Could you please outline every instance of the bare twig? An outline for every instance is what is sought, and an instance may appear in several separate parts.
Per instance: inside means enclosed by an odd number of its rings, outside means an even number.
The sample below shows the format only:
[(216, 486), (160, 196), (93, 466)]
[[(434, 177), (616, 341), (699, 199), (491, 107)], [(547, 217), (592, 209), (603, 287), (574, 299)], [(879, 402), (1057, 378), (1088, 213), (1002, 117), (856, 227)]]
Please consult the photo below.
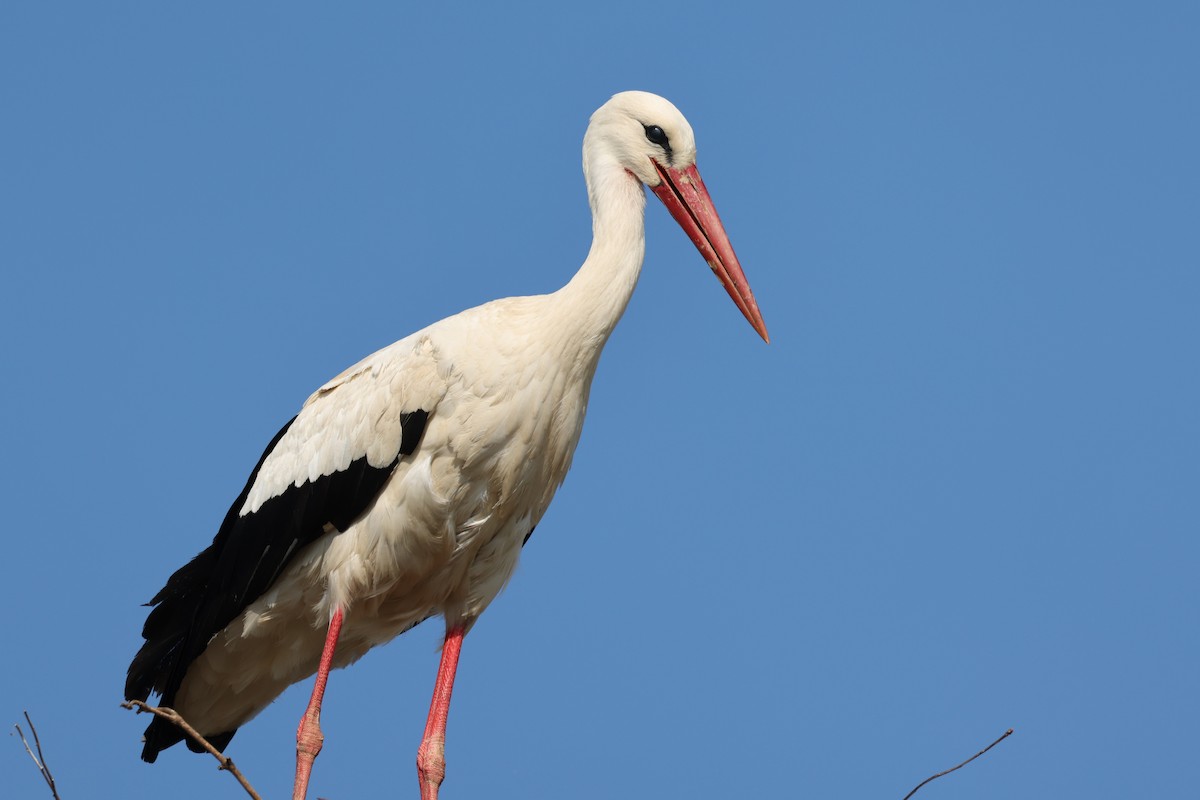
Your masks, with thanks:
[(982, 755), (1009, 736), (1014, 732), (1013, 729), (1009, 729), (997, 739), (977, 753), (964, 761), (953, 767), (933, 775), (923, 781), (919, 784), (902, 799), (909, 800), (917, 791), (930, 782), (936, 779), (959, 769)]
[(37, 753), (35, 754), (19, 724), (13, 724), (26, 751), (34, 762), (50, 789), (55, 800), (61, 800), (57, 790), (54, 778), (46, 762), (42, 749), (37, 731), (27, 711), (24, 711), (24, 716), (34, 739), (34, 743)]
[(219, 761), (219, 769), (230, 772), (250, 796), (254, 800), (263, 800), (232, 761), (200, 734), (177, 712), (171, 708), (151, 706), (144, 702), (136, 700), (132, 700), (121, 703), (122, 708), (135, 710), (139, 713), (147, 712), (163, 718), (180, 728), (189, 738), (198, 743)]

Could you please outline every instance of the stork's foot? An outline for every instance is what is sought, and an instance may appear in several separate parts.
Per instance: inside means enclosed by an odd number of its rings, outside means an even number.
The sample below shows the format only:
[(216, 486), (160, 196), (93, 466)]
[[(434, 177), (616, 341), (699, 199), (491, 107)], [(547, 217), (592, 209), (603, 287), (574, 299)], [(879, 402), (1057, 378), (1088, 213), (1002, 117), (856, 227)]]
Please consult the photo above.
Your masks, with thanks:
[(422, 800), (437, 800), (439, 788), (445, 777), (445, 741), (444, 736), (424, 738), (418, 750), (417, 759), (417, 767)]

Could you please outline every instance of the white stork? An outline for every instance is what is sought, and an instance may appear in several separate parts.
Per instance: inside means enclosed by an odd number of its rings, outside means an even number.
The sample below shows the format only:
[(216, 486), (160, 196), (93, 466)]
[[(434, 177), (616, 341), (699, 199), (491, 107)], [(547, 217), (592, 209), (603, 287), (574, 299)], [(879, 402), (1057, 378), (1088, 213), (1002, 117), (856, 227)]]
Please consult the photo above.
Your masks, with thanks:
[[(692, 127), (669, 101), (647, 92), (617, 94), (593, 114), (583, 144), (583, 166), (593, 218), (593, 241), (588, 257), (570, 282), (553, 294), (497, 300), (444, 319), (373, 354), (318, 389), (267, 446), (209, 547), (173, 574), (155, 597), (143, 630), (145, 642), (129, 667), (125, 697), (145, 701), (152, 691), (222, 750), (236, 732), (290, 685), (317, 672), (312, 699), (298, 726), (295, 799), (304, 800), (312, 764), (321, 746), (320, 704), (330, 668), (345, 666), (433, 615), (444, 617), (446, 633), (428, 720), (416, 760), (422, 800), (435, 799), (443, 776), (446, 720), (462, 639), (513, 573), (521, 550), (568, 471), (580, 435), (599, 354), (630, 300), (644, 259), (644, 183), (665, 203), (761, 338), (769, 338), (761, 314), (696, 167)], [(148, 762), (184, 737), (176, 727), (156, 717), (145, 731), (143, 759)]]

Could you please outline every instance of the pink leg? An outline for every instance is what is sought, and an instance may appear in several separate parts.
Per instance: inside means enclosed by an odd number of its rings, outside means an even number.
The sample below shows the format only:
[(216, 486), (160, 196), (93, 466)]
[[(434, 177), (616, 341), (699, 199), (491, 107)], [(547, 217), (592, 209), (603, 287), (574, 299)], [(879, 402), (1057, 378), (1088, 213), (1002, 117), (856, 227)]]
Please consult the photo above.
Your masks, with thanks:
[(437, 800), (439, 787), (445, 776), (445, 762), (444, 755), (447, 718), (455, 676), (465, 630), (460, 626), (449, 631), (445, 638), (429, 714), (422, 742), (418, 750), (417, 765), (421, 796), (422, 800)]
[(343, 615), (341, 609), (337, 609), (330, 621), (328, 632), (319, 664), (315, 684), (310, 702), (300, 722), (297, 733), (297, 765), (293, 796), (293, 800), (304, 800), (313, 764), (322, 747), (323, 739), (319, 721), (321, 705), (333, 659), (335, 649), (343, 622)]

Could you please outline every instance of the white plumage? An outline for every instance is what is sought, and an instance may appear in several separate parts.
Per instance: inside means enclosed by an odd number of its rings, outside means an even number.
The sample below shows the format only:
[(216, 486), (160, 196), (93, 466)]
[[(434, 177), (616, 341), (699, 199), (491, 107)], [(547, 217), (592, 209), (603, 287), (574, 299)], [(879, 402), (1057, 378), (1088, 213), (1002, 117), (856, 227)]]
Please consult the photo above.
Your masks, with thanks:
[[(594, 114), (584, 142), (584, 167), (594, 219), (594, 240), (588, 258), (568, 285), (552, 294), (495, 301), (440, 321), (373, 354), (317, 390), (267, 451), (209, 549), (170, 579), (146, 624), (146, 644), (131, 667), (127, 695), (140, 699), (157, 690), (200, 732), (224, 742), (289, 685), (317, 671), (323, 645), (332, 652), (332, 666), (343, 666), (430, 616), (444, 616), (454, 663), (462, 636), (510, 579), (525, 541), (542, 516), (569, 468), (582, 428), (597, 361), (637, 282), (644, 251), (644, 184), (651, 186), (688, 232), (746, 316), (765, 339), (763, 321), (694, 166), (695, 146), (690, 126), (669, 102), (648, 93), (619, 93)], [(420, 759), (423, 797), (435, 797), (441, 779), (444, 720), (437, 693)], [(144, 755), (149, 760), (180, 737), (152, 723)], [(447, 708), (454, 667), (444, 661), (437, 682)], [(316, 725), (324, 671), (306, 719)], [(308, 769), (299, 764), (296, 792), (302, 798)], [(302, 740), (297, 763), (310, 758)]]

